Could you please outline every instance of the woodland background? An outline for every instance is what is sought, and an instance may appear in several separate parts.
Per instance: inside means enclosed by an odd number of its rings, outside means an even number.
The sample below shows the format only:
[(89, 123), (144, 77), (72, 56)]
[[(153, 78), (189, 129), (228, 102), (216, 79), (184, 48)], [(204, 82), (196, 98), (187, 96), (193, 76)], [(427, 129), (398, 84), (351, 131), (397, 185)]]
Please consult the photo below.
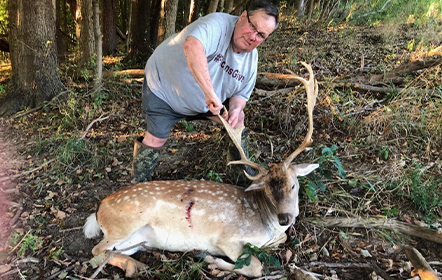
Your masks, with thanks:
[[(301, 214), (289, 232), (289, 240), (277, 249), (260, 248), (258, 254), (275, 257), (277, 263), (266, 258), (267, 279), (307, 279), (297, 268), (313, 271), (319, 279), (412, 279), (411, 265), (430, 265), (435, 276), (442, 266), (442, 164), (441, 160), (442, 124), (442, 2), (433, 0), (299, 0), (280, 1), (281, 23), (278, 31), (259, 47), (259, 75), (253, 96), (246, 108), (246, 125), (250, 132), (250, 157), (263, 165), (283, 158), (297, 147), (306, 133), (305, 91), (291, 77), (306, 74), (298, 62), (305, 61), (312, 65), (320, 86), (318, 102), (314, 112), (314, 129), (312, 150), (299, 156), (299, 162), (319, 162), (320, 168), (302, 181)], [(140, 93), (144, 64), (156, 45), (200, 16), (216, 11), (240, 14), (248, 1), (218, 0), (119, 1), (65, 0), (0, 0), (0, 239), (0, 279), (82, 279), (94, 276), (117, 279), (123, 276), (120, 270), (108, 267), (96, 269), (89, 262), (92, 247), (99, 241), (83, 239), (81, 228), (85, 219), (105, 196), (132, 182), (130, 174), (133, 140), (142, 133), (145, 125), (141, 115)], [(207, 122), (182, 122), (176, 125), (166, 145), (154, 174), (154, 179), (204, 179), (236, 184), (227, 163), (229, 141), (220, 126)], [(245, 279), (239, 275), (210, 270), (191, 253), (156, 252), (138, 253), (137, 257), (152, 268), (142, 278), (159, 279)]]

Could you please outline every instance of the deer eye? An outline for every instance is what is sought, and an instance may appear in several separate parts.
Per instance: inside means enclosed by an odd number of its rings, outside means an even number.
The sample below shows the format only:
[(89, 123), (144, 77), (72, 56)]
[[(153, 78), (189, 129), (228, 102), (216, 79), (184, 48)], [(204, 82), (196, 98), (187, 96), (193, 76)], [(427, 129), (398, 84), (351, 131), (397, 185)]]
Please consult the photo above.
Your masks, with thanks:
[(296, 185), (294, 184), (293, 184), (291, 189), (294, 190)]

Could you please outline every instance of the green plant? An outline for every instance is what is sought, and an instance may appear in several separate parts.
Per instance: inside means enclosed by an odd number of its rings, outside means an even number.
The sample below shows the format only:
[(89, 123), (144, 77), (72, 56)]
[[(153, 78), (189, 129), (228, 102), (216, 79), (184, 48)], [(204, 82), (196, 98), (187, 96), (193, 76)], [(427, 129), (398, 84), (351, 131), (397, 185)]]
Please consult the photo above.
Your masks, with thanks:
[(194, 126), (190, 123), (184, 120), (182, 120), (181, 123), (185, 128), (186, 132), (190, 132), (194, 131)]
[[(203, 261), (195, 261), (191, 254), (186, 253), (175, 259), (163, 260), (163, 266), (161, 269), (160, 279), (174, 279), (185, 280), (202, 279), (201, 274), (202, 276), (202, 271), (204, 263)], [(150, 272), (155, 274), (155, 272)]]
[(429, 220), (434, 217), (436, 217), (435, 212), (434, 212), (436, 208), (442, 206), (442, 193), (438, 186), (439, 182), (434, 178), (430, 176), (426, 177), (424, 175), (423, 168), (417, 163), (414, 164), (416, 165), (409, 170), (409, 178), (410, 198), (415, 206), (424, 214), (426, 219)]
[(387, 160), (389, 156), (389, 151), (387, 147), (382, 147), (378, 149), (378, 158), (385, 160)]
[[(29, 230), (21, 239), (15, 246), (11, 251), (15, 251), (18, 247), (17, 256), (19, 257), (23, 256), (28, 253), (30, 252), (28, 251), (34, 252), (38, 250), (42, 246), (43, 242), (43, 240), (39, 237), (31, 234), (31, 230)], [(12, 237), (16, 242), (20, 237), (21, 236), (17, 233), (13, 233)]]
[(256, 256), (262, 263), (265, 263), (276, 267), (280, 269), (282, 267), (281, 266), (278, 260), (267, 252), (267, 248), (260, 248), (253, 245), (249, 243), (247, 243), (244, 250), (241, 254), (237, 259), (235, 263), (234, 269), (240, 269), (244, 267), (245, 266), (249, 266), (251, 262), (252, 258), (252, 256)]
[(63, 250), (62, 251), (62, 247), (58, 248), (54, 247), (49, 250), (49, 258), (51, 259), (55, 259), (55, 260), (59, 259), (59, 257)]
[(207, 173), (207, 177), (208, 176), (210, 181), (218, 182), (222, 183), (223, 181), (220, 175), (217, 173), (211, 170)]
[[(346, 177), (346, 172), (343, 167), (339, 157), (334, 154), (337, 150), (337, 146), (335, 145), (330, 146), (332, 147), (327, 147), (323, 148), (321, 155), (322, 153), (322, 155), (319, 161), (320, 167), (325, 166), (327, 162), (330, 162), (337, 168), (339, 176), (343, 179)], [(331, 172), (323, 169), (321, 167), (321, 173), (323, 173), (326, 177), (331, 178)]]

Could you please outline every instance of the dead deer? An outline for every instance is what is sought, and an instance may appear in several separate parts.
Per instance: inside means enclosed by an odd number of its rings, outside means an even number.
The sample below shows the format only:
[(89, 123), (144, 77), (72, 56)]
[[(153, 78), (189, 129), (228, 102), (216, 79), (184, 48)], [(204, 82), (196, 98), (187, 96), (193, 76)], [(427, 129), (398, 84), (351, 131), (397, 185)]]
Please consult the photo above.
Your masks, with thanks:
[[(101, 230), (104, 234), (104, 239), (92, 249), (93, 256), (113, 250), (127, 248), (143, 242), (147, 247), (170, 251), (181, 251), (200, 250), (210, 254), (205, 257), (204, 261), (215, 265), (222, 270), (232, 271), (251, 277), (258, 277), (262, 275), (262, 263), (253, 255), (251, 264), (240, 269), (234, 269), (234, 263), (243, 251), (247, 242), (259, 247), (266, 245), (283, 243), (287, 239), (285, 232), (294, 222), (299, 213), (298, 200), (299, 183), (297, 177), (307, 175), (319, 166), (316, 164), (291, 165), (292, 160), (310, 144), (313, 130), (313, 111), (318, 91), (318, 87), (311, 66), (303, 63), (309, 73), (309, 80), (296, 78), (306, 86), (307, 98), (307, 106), (309, 125), (307, 134), (302, 143), (283, 163), (271, 164), (268, 170), (260, 165), (246, 158), (240, 143), (242, 128), (233, 129), (221, 116), (220, 119), (241, 154), (241, 160), (228, 163), (247, 165), (259, 171), (255, 176), (247, 175), (252, 182), (251, 186), (244, 190), (236, 186), (208, 181), (154, 181), (137, 184), (120, 190), (102, 200), (96, 213), (89, 216), (84, 227), (85, 237), (90, 238), (98, 236)], [(129, 256), (144, 247), (136, 246), (133, 249), (113, 255), (109, 263), (126, 270), (126, 276), (130, 277), (147, 266)], [(212, 256), (227, 256), (232, 262)]]

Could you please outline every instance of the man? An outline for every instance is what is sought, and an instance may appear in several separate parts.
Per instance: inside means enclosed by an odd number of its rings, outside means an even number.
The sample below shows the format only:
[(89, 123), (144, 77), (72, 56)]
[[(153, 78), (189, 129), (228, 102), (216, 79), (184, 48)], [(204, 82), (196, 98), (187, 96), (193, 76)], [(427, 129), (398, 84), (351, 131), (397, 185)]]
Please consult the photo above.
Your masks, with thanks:
[[(158, 46), (146, 64), (142, 98), (143, 110), (147, 123), (147, 133), (135, 141), (133, 171), (136, 182), (142, 182), (149, 179), (158, 160), (160, 150), (167, 140), (171, 129), (177, 122), (184, 118), (189, 120), (206, 118), (218, 122), (217, 115), (219, 114), (235, 128), (244, 125), (244, 108), (250, 96), (256, 82), (258, 55), (256, 48), (267, 38), (271, 35), (278, 25), (279, 13), (278, 7), (267, 0), (252, 0), (247, 9), (239, 17), (223, 13), (212, 13), (195, 21), (178, 33), (170, 37)], [(228, 112), (222, 110), (224, 104), (228, 108)]]

